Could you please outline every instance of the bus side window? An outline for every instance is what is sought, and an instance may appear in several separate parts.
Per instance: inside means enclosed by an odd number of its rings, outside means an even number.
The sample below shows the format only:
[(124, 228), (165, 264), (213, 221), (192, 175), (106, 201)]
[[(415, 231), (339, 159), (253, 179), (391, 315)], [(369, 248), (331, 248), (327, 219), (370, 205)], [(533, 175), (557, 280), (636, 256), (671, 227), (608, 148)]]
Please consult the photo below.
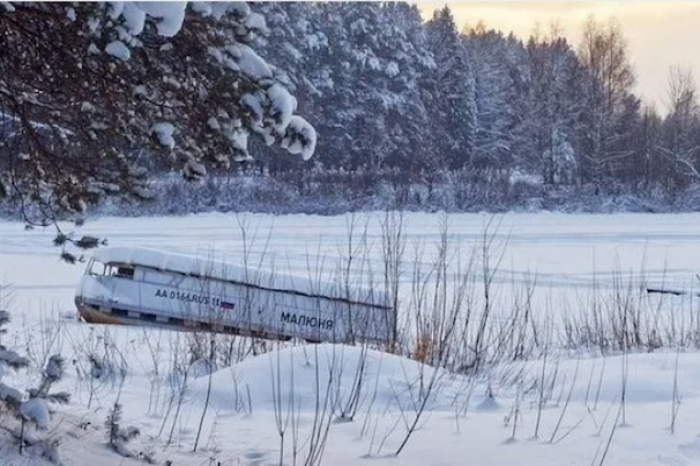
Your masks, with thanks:
[(109, 264), (106, 267), (105, 275), (112, 276), (119, 278), (133, 279), (134, 275), (134, 267), (127, 264)]
[(116, 276), (120, 278), (124, 278), (133, 279), (134, 275), (134, 269), (135, 268), (121, 265), (117, 268), (116, 272)]

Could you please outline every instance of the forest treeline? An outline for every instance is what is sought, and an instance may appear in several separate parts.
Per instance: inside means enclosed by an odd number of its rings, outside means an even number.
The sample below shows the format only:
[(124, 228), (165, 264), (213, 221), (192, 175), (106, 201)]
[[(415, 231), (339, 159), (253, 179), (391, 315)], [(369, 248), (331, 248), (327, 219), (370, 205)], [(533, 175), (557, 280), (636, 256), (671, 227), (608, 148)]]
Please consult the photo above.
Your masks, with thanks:
[[(403, 206), (465, 210), (527, 206), (560, 207), (570, 201), (615, 195), (657, 200), (673, 210), (678, 198), (693, 198), (699, 178), (700, 115), (692, 72), (679, 68), (669, 69), (667, 108), (657, 110), (634, 93), (635, 71), (621, 27), (615, 20), (587, 19), (580, 42), (572, 45), (557, 24), (539, 28), (526, 40), (482, 25), (458, 26), (448, 6), (437, 10), (426, 22), (415, 4), (396, 2), (251, 2), (245, 17), (237, 10), (222, 29), (220, 21), (185, 20), (180, 34), (169, 41), (181, 55), (164, 57), (146, 53), (144, 63), (162, 68), (173, 88), (201, 73), (222, 73), (208, 62), (228, 63), (211, 44), (233, 38), (246, 45), (262, 63), (269, 64), (269, 76), (240, 80), (255, 62), (233, 52), (235, 75), (205, 82), (221, 94), (197, 102), (197, 86), (178, 92), (168, 89), (149, 94), (139, 81), (129, 91), (143, 94), (134, 111), (144, 110), (143, 100), (176, 96), (183, 107), (194, 107), (200, 114), (188, 115), (184, 129), (167, 130), (165, 136), (186, 137), (185, 150), (175, 156), (161, 157), (141, 139), (132, 137), (126, 145), (148, 172), (156, 198), (147, 212), (218, 209), (223, 210), (315, 211), (341, 211), (346, 209)], [(212, 142), (210, 135), (191, 134), (194, 126), (222, 127), (207, 114), (223, 96), (245, 102), (234, 107), (241, 118), (226, 112), (227, 123), (241, 133), (227, 139), (236, 149), (235, 157), (221, 156), (226, 144)], [(141, 81), (149, 79), (148, 70), (141, 69), (140, 52), (154, 45), (147, 26), (137, 51), (131, 53), (131, 72)], [(206, 172), (210, 178), (188, 188), (167, 175), (184, 170), (172, 160), (184, 160), (187, 173), (197, 180)], [(311, 138), (307, 126), (299, 126), (296, 137), (284, 125), (292, 111), (316, 130)], [(291, 143), (313, 143), (314, 156), (289, 157)], [(269, 108), (247, 101), (251, 89), (264, 89)], [(288, 91), (291, 100), (277, 100), (271, 86)], [(164, 51), (168, 41), (159, 40), (154, 44)], [(163, 117), (156, 104), (149, 112)]]
[[(668, 109), (653, 109), (634, 94), (635, 72), (622, 31), (616, 20), (599, 21), (592, 17), (584, 25), (581, 43), (571, 44), (554, 24), (524, 40), (490, 29), (482, 24), (460, 30), (448, 6), (436, 11), (430, 21), (424, 22), (415, 6), (402, 3), (328, 3), (266, 3), (259, 5), (272, 31), (261, 45), (261, 52), (273, 62), (283, 64), (286, 82), (299, 101), (301, 109), (320, 134), (314, 162), (324, 168), (340, 170), (398, 171), (412, 179), (433, 176), (447, 170), (509, 170), (551, 186), (562, 185), (627, 186), (642, 190), (657, 188), (679, 190), (698, 180), (697, 151), (700, 141), (700, 123), (695, 87), (690, 71), (669, 69)], [(298, 168), (296, 159), (265, 156), (264, 160), (272, 173)]]

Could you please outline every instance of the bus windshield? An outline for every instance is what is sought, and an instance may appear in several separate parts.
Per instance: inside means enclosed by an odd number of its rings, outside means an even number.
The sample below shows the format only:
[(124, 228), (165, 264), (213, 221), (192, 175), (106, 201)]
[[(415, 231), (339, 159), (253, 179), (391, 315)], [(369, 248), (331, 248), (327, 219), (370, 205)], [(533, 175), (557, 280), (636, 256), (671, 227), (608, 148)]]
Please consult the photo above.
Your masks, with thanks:
[(102, 263), (91, 258), (86, 268), (86, 273), (93, 276), (100, 275), (105, 275), (105, 265)]

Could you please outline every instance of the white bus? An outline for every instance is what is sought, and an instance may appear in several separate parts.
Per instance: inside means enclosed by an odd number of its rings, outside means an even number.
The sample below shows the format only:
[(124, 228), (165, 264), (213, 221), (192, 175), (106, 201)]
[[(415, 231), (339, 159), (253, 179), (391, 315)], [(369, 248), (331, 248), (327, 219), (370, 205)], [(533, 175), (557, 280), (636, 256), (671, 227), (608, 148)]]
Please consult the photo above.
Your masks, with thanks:
[(80, 317), (87, 323), (160, 326), (177, 329), (236, 334), (271, 339), (298, 338), (315, 342), (364, 342), (385, 343), (389, 340), (395, 314), (385, 294), (369, 289), (347, 289), (335, 283), (321, 282), (256, 270), (248, 270), (215, 260), (144, 248), (109, 247), (96, 250), (89, 261), (77, 290), (75, 301)]

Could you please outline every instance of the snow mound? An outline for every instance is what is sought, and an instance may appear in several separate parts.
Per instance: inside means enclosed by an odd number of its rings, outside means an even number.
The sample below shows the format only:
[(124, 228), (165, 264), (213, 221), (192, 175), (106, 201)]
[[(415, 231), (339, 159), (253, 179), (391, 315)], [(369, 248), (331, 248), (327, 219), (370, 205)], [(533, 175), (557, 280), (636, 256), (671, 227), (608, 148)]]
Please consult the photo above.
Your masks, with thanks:
[(124, 18), (126, 26), (132, 35), (138, 35), (142, 33), (145, 25), (146, 16), (146, 12), (137, 6), (136, 2), (127, 2), (124, 7), (122, 14)]
[(281, 142), (281, 146), (286, 149), (289, 153), (296, 155), (300, 154), (304, 160), (308, 160), (313, 156), (317, 142), (317, 135), (312, 125), (303, 118), (297, 115), (293, 115), (290, 119), (289, 123), (287, 127), (287, 131)]
[(37, 426), (42, 429), (46, 429), (49, 427), (50, 417), (48, 406), (45, 400), (38, 398), (33, 398), (22, 403), (21, 408), (21, 412), (24, 417), (36, 423)]
[(260, 31), (262, 33), (266, 33), (269, 31), (266, 25), (265, 17), (260, 14), (256, 13), (251, 13), (246, 16), (245, 23), (248, 28)]
[[(566, 393), (571, 392), (571, 401), (577, 403), (590, 402), (594, 397), (601, 403), (618, 403), (624, 387), (626, 402), (635, 404), (669, 402), (673, 396), (673, 375), (675, 368), (676, 353), (670, 352), (658, 352), (656, 353), (631, 353), (626, 356), (618, 355), (601, 358), (583, 358), (579, 360), (569, 359), (550, 365), (547, 369), (547, 377), (556, 379), (556, 390), (562, 390)], [(700, 375), (697, 370), (697, 354), (681, 353), (678, 357), (678, 386), (682, 390), (684, 399), (700, 397)], [(542, 362), (531, 362), (526, 364), (526, 370), (535, 382), (540, 376), (536, 370), (542, 371)], [(626, 377), (621, 377), (626, 367)]]
[[(301, 412), (315, 410), (317, 394), (323, 404), (328, 399), (333, 410), (340, 411), (352, 397), (359, 373), (363, 381), (359, 398), (360, 410), (371, 402), (377, 406), (407, 406), (420, 396), (419, 391), (421, 376), (426, 386), (434, 373), (434, 369), (409, 359), (373, 350), (364, 350), (359, 347), (336, 344), (321, 344), (290, 347), (248, 359), (238, 364), (212, 374), (210, 405), (220, 413), (236, 411), (241, 398), (246, 399), (250, 391), (252, 410), (274, 410), (276, 406), (288, 407), (293, 406)], [(207, 376), (196, 380), (192, 386), (192, 401), (200, 405), (206, 398), (209, 381)], [(445, 378), (446, 373), (439, 371), (437, 375), (438, 383), (435, 392), (445, 393), (445, 389), (455, 386), (460, 382), (458, 377)], [(450, 408), (438, 404), (438, 397), (433, 397), (428, 405), (431, 410)], [(449, 397), (440, 396), (441, 402), (451, 401)]]
[(501, 409), (500, 404), (496, 400), (490, 392), (484, 395), (482, 400), (477, 404), (476, 409), (480, 411), (497, 411)]
[(175, 148), (175, 141), (173, 137), (174, 127), (171, 123), (165, 122), (155, 124), (152, 130), (156, 135), (161, 145), (162, 145), (171, 149)]
[(0, 381), (0, 400), (11, 402), (21, 402), (23, 398), (23, 394), (18, 390), (14, 388), (4, 384)]
[(111, 42), (105, 47), (105, 52), (115, 57), (125, 61), (131, 57), (131, 53), (129, 48), (122, 42), (118, 40)]
[(176, 35), (180, 30), (184, 21), (187, 2), (173, 2), (166, 1), (162, 2), (137, 2), (137, 6), (148, 15), (159, 19), (156, 25), (158, 33), (165, 37), (171, 37)]
[(127, 28), (131, 34), (135, 36), (141, 34), (145, 25), (146, 17), (150, 16), (156, 19), (156, 27), (159, 35), (166, 37), (171, 37), (176, 35), (180, 30), (184, 21), (187, 2), (172, 2), (168, 1), (158, 2), (126, 2), (114, 1), (109, 3), (111, 8), (109, 14), (113, 20), (123, 17)]
[(208, 16), (212, 15), (213, 10), (211, 4), (208, 2), (199, 1), (195, 2), (192, 2), (192, 10), (197, 13), (203, 16)]
[(259, 80), (266, 78), (273, 78), (272, 70), (265, 60), (258, 55), (252, 48), (244, 44), (232, 44), (225, 47), (225, 49), (234, 61), (227, 61), (227, 66), (234, 71), (240, 71), (253, 79)]
[(283, 87), (278, 84), (274, 84), (266, 91), (271, 104), (271, 113), (275, 118), (276, 116), (275, 129), (282, 132), (290, 123), (294, 112), (297, 108), (297, 100)]

